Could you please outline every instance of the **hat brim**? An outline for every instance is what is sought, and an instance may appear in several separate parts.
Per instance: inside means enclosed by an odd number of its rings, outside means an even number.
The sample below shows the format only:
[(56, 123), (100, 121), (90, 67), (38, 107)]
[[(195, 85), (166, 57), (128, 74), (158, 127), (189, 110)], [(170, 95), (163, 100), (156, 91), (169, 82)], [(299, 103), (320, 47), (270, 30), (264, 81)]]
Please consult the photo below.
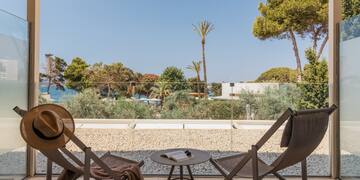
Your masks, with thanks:
[[(54, 149), (62, 147), (69, 141), (75, 130), (75, 126), (74, 121), (70, 113), (66, 109), (61, 106), (54, 104), (44, 104), (33, 108), (28, 112), (24, 116), (21, 121), (20, 129), (22, 137), (27, 143), (27, 144), (36, 149), (42, 150), (43, 149)], [(64, 125), (65, 131), (60, 135), (56, 138), (50, 140), (39, 137), (35, 132), (33, 128), (33, 123), (34, 119), (38, 116), (40, 112), (45, 110), (50, 110), (56, 112), (60, 118)]]

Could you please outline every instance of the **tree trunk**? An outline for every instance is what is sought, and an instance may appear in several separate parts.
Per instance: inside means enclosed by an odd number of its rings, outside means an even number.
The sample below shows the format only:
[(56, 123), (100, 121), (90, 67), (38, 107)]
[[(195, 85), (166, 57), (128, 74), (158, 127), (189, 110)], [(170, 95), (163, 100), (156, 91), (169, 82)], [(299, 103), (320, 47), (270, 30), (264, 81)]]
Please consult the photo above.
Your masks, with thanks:
[(203, 39), (202, 42), (202, 52), (203, 64), (204, 80), (204, 96), (207, 100), (208, 95), (207, 94), (208, 91), (207, 86), (207, 76), (206, 65), (205, 50), (205, 39)]
[(164, 97), (162, 95), (160, 98), (160, 106), (162, 110), (163, 104)]
[(302, 68), (301, 61), (299, 53), (299, 51), (295, 35), (293, 31), (290, 31), (290, 36), (293, 46), (293, 50), (295, 55), (297, 67), (297, 81), (300, 82), (302, 81)]
[(132, 97), (136, 96), (135, 95), (136, 90), (136, 86), (134, 84), (132, 87)]
[(108, 92), (107, 93), (107, 97), (110, 97), (111, 90), (111, 86), (108, 82), (107, 87)]
[(47, 93), (48, 94), (50, 94), (50, 90), (51, 86), (52, 78), (49, 77), (48, 80)]
[(317, 41), (319, 40), (315, 39), (313, 41), (313, 48), (316, 52), (317, 48)]
[(199, 73), (201, 72), (197, 72), (197, 90), (198, 98), (200, 98), (200, 82), (201, 84), (200, 75)]
[(324, 40), (321, 45), (319, 50), (317, 54), (317, 59), (318, 61), (321, 56), (326, 45), (329, 38), (329, 35), (328, 32)]
[(312, 31), (312, 35), (311, 39), (313, 40), (313, 49), (316, 51), (318, 47), (318, 43), (319, 39), (318, 37), (321, 32), (321, 28), (317, 29), (313, 26), (312, 29), (313, 29)]

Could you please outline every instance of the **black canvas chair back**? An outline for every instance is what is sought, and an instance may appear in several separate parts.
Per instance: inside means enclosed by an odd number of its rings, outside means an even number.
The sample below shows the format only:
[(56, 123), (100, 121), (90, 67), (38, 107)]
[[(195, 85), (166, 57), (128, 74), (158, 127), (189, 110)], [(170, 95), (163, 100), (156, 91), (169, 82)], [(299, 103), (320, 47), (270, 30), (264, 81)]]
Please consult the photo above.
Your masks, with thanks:
[(319, 110), (307, 111), (302, 111), (294, 112), (289, 119), (285, 128), (282, 139), (282, 145), (287, 147), (284, 153), (276, 160), (270, 165), (274, 167), (274, 171), (277, 171), (293, 165), (303, 160), (311, 154), (318, 146), (320, 144), (328, 129), (329, 115), (332, 111), (331, 109), (323, 109)]

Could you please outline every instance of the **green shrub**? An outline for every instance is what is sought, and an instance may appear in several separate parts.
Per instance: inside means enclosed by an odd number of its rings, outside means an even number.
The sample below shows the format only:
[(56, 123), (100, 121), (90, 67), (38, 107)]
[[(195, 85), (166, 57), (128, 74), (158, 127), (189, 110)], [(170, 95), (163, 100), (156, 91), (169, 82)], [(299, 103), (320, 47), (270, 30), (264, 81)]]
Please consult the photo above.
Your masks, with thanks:
[(319, 61), (316, 56), (316, 52), (309, 48), (306, 52), (306, 56), (310, 64), (306, 64), (304, 68), (303, 78), (303, 82), (299, 83), (298, 86), (300, 87), (302, 95), (299, 104), (300, 108), (305, 109), (312, 109), (323, 108), (328, 107), (328, 99), (329, 95), (328, 88), (328, 69), (327, 62), (323, 60), (324, 61)]
[(188, 87), (184, 73), (181, 69), (177, 68), (178, 67), (170, 66), (172, 67), (167, 67), (160, 76), (158, 80), (159, 82), (163, 82), (168, 84), (170, 90), (173, 92), (180, 90), (184, 90), (189, 88)]
[(162, 110), (160, 114), (161, 115), (161, 119), (195, 119), (192, 115), (192, 108), (190, 107), (186, 109), (178, 109), (166, 110)]
[(301, 95), (300, 90), (296, 85), (281, 85), (279, 89), (268, 88), (263, 94), (258, 94), (246, 91), (242, 91), (239, 96), (239, 100), (224, 101), (196, 99), (189, 95), (189, 91), (177, 91), (165, 98), (164, 103), (162, 107), (157, 107), (125, 99), (114, 100), (102, 99), (95, 90), (87, 89), (65, 102), (65, 106), (72, 113), (75, 118), (98, 118), (127, 119), (154, 119), (154, 118), (169, 119), (246, 119), (246, 107), (249, 103), (251, 111), (255, 115), (254, 119), (276, 119), (289, 107), (296, 110)]
[(250, 92), (246, 91), (242, 91), (239, 96), (240, 100), (238, 106), (234, 106), (234, 118), (242, 119), (246, 119), (246, 105), (249, 104), (250, 106), (250, 112), (255, 114), (254, 118), (260, 120), (270, 120), (277, 119), (287, 108), (298, 109), (297, 105), (299, 101), (301, 94), (300, 89), (294, 84), (287, 84), (285, 85), (280, 85), (279, 89), (269, 88), (266, 89), (263, 94), (257, 94)]
[(111, 109), (112, 104), (106, 101), (102, 100), (100, 96), (95, 90), (91, 89), (87, 89), (65, 102), (65, 106), (71, 113), (74, 118), (109, 118), (109, 114), (107, 110)]
[(114, 103), (111, 110), (108, 110), (110, 114), (110, 118), (117, 119), (150, 119), (154, 118), (155, 114), (155, 112), (151, 106), (144, 104), (140, 102), (127, 101), (124, 99), (120, 99), (115, 102)]
[(211, 83), (211, 87), (210, 90), (213, 94), (215, 96), (221, 96), (222, 94), (222, 84), (220, 83)]
[(163, 106), (163, 109), (169, 109), (167, 110), (178, 109), (186, 109), (192, 107), (195, 102), (195, 98), (193, 96), (189, 95), (190, 92), (186, 90), (184, 91), (177, 91), (171, 94), (167, 97), (165, 98)]
[(250, 106), (253, 111), (257, 111), (259, 107), (258, 98), (259, 100), (259, 95), (249, 91), (242, 90), (239, 95), (239, 105), (244, 108), (245, 112), (246, 110), (246, 105), (250, 105)]
[(184, 90), (186, 91), (177, 91), (165, 98), (164, 102), (163, 107), (160, 114), (162, 119), (193, 119), (192, 114), (193, 108), (196, 102), (194, 97), (190, 96), (188, 91)]
[(87, 89), (65, 102), (65, 107), (72, 113), (73, 117), (78, 118), (87, 118), (106, 119), (104, 118), (111, 119), (151, 119), (155, 117), (155, 112), (153, 107), (140, 102), (126, 101), (125, 99), (113, 100), (107, 99), (103, 99), (95, 90), (91, 89)]
[(165, 99), (164, 105), (161, 111), (161, 118), (164, 119), (224, 119), (239, 118), (243, 116), (244, 110), (240, 106), (239, 101), (219, 101), (199, 100), (195, 100), (194, 97), (188, 95), (187, 91), (180, 91), (173, 94)]
[(192, 92), (200, 92), (200, 93), (204, 92), (205, 86), (205, 82), (203, 81), (197, 81), (199, 80), (195, 77), (187, 79), (187, 83), (189, 88), (191, 91)]
[(197, 119), (231, 119), (232, 115), (232, 107), (233, 103), (229, 101), (212, 101), (202, 100), (201, 102), (194, 107), (194, 113), (191, 115)]
[(279, 87), (281, 88), (277, 89), (269, 89), (271, 88), (266, 89), (263, 95), (259, 98), (258, 103), (257, 119), (266, 119), (270, 120), (279, 118), (282, 114), (288, 108), (297, 109), (297, 104), (299, 100), (300, 96), (300, 92), (296, 85), (285, 85)]
[(232, 107), (233, 103), (229, 101), (212, 101), (214, 102), (210, 102), (208, 109), (209, 113), (208, 112), (210, 120), (211, 119), (231, 119), (232, 115)]

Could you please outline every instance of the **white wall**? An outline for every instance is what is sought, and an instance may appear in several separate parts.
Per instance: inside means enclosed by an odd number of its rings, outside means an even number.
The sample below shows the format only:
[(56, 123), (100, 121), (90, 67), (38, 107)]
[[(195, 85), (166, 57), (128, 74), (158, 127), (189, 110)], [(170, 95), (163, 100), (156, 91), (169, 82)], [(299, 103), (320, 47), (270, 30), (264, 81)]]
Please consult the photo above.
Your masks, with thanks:
[(222, 83), (222, 96), (220, 97), (227, 98), (231, 98), (230, 94), (232, 93), (236, 94), (240, 94), (242, 90), (248, 91), (254, 93), (260, 93), (258, 94), (264, 93), (264, 91), (268, 88), (273, 88), (278, 89), (280, 85), (279, 83), (234, 83), (234, 87), (232, 87), (231, 88), (230, 83)]

